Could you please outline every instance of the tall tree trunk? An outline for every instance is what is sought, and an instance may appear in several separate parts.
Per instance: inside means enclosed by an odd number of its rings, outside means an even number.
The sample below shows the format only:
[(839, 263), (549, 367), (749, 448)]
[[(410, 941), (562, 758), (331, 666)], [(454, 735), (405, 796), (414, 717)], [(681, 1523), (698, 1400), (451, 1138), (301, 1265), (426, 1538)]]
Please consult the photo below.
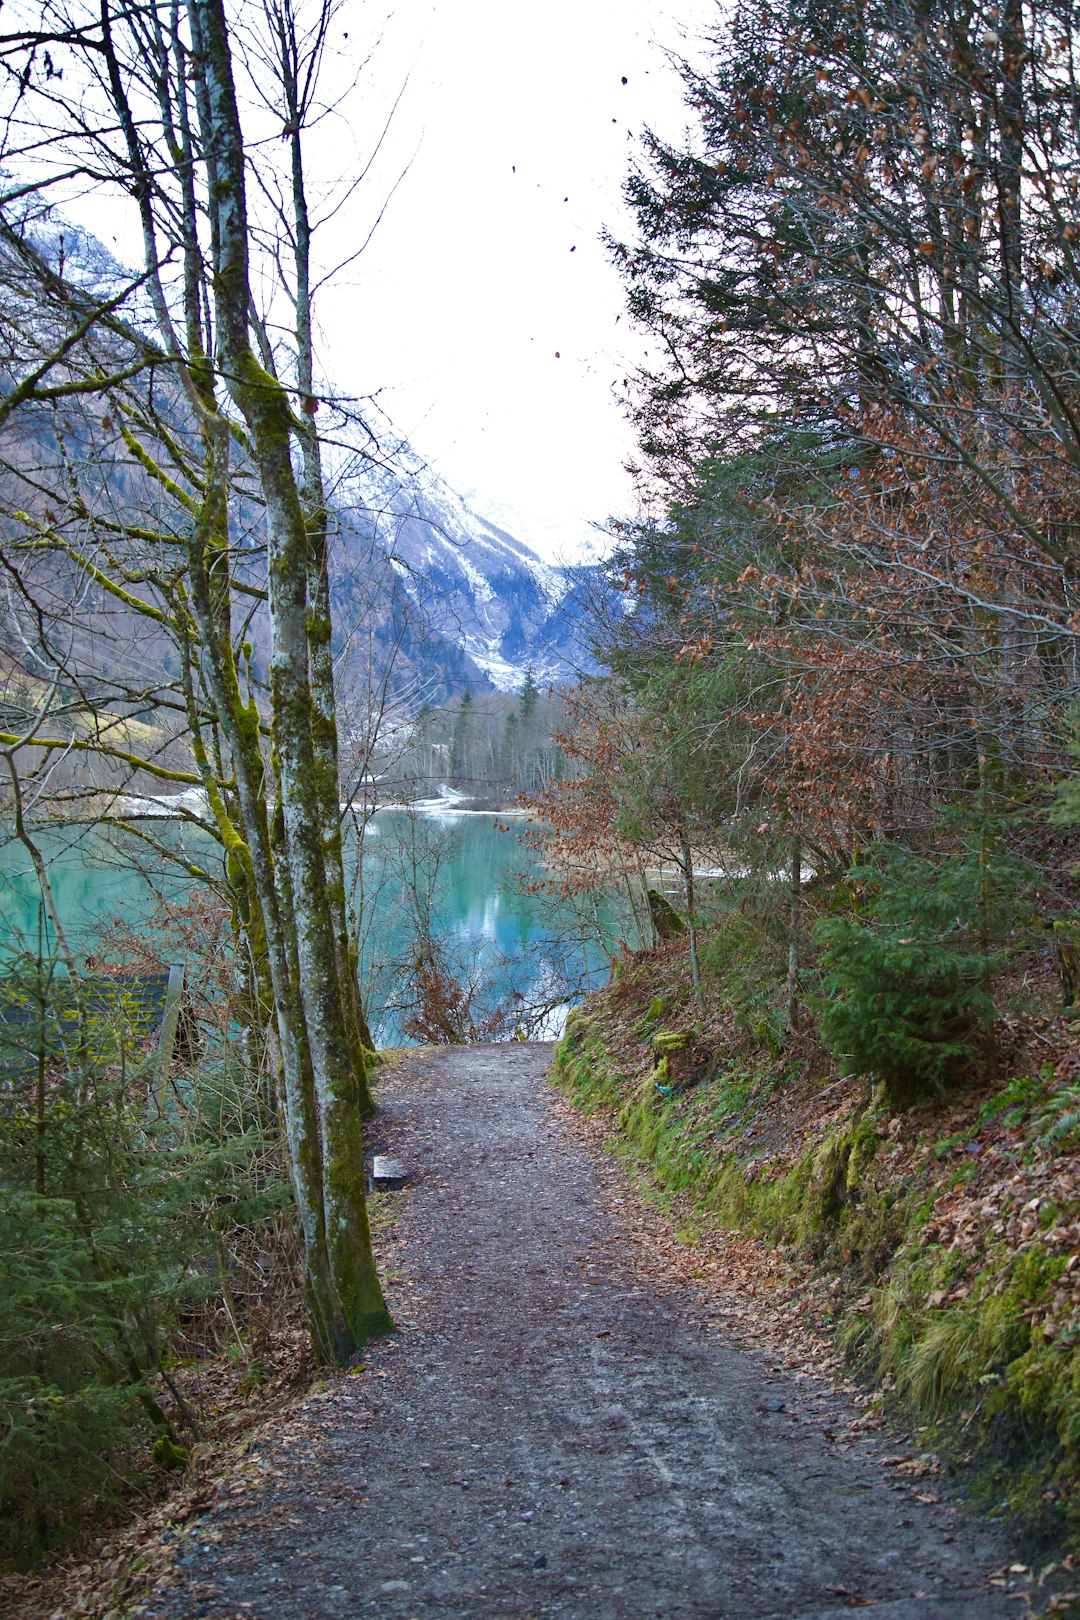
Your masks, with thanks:
[(312, 736), (319, 794), (323, 801), (324, 863), (327, 894), (337, 922), (338, 973), (358, 1080), (361, 1107), (366, 1114), (373, 1106), (365, 1070), (364, 1050), (374, 1046), (363, 1010), (357, 974), (358, 964), (348, 933), (340, 796), (340, 759), (333, 664), (328, 521), (320, 441), (313, 422), (315, 413), (310, 278), (310, 226), (302, 162), (301, 126), (303, 113), (295, 73), (295, 52), (282, 50), (283, 83), (290, 134), (296, 288), (297, 379), (302, 405), (308, 418), (299, 436), (302, 461), (301, 499), (307, 527), (307, 638), (312, 701)]
[(687, 918), (687, 931), (692, 981), (695, 999), (700, 1008), (703, 1004), (703, 995), (697, 946), (696, 899), (692, 852), (687, 832), (680, 823), (679, 831), (681, 860), (683, 871)]
[[(282, 384), (258, 363), (249, 338), (250, 293), (243, 143), (233, 81), (229, 41), (222, 0), (191, 0), (189, 11), (203, 85), (200, 108), (207, 177), (219, 362), (228, 388), (247, 425), (265, 504), (271, 641), (271, 695), (303, 1025), (318, 1113), (326, 1255), (332, 1287), (329, 1333), (334, 1358), (343, 1360), (389, 1321), (373, 1262), (365, 1201), (361, 1130), (362, 1059), (348, 1025), (348, 993), (339, 976), (339, 937), (326, 875), (326, 799), (313, 739), (315, 713), (309, 669), (308, 614), (309, 533), (291, 459), (291, 441), (296, 425)], [(279, 1032), (288, 1040), (279, 1003)], [(333, 810), (338, 823), (336, 781)]]
[(800, 838), (795, 834), (792, 845), (789, 898), (788, 964), (787, 973), (787, 1021), (790, 1030), (797, 1031), (800, 1024), (800, 1008), (798, 996), (800, 964), (802, 898), (802, 852)]
[(333, 1356), (339, 1335), (334, 1326), (340, 1316), (328, 1258), (318, 1113), (311, 1067), (306, 1056), (304, 1012), (290, 965), (286, 928), (279, 899), (266, 805), (266, 780), (260, 742), (260, 718), (253, 704), (244, 703), (234, 660), (226, 610), (223, 618), (222, 570), (228, 565), (222, 541), (227, 483), (228, 429), (222, 420), (220, 433), (212, 432), (207, 474), (207, 500), (189, 539), (188, 558), (193, 610), (204, 650), (207, 675), (233, 762), (245, 835), (226, 833), (226, 858), (236, 882), (241, 868), (250, 868), (250, 882), (257, 899), (275, 1010), (282, 1079), (282, 1101), (297, 1212), (304, 1246), (306, 1288), (315, 1343), (322, 1356)]
[(999, 201), (1002, 291), (1002, 360), (1006, 386), (1016, 386), (1023, 374), (1023, 357), (1021, 349), (1022, 295), (1022, 173), (1024, 138), (1024, 37), (1023, 0), (1005, 0), (1001, 31), (1002, 69), (999, 138)]

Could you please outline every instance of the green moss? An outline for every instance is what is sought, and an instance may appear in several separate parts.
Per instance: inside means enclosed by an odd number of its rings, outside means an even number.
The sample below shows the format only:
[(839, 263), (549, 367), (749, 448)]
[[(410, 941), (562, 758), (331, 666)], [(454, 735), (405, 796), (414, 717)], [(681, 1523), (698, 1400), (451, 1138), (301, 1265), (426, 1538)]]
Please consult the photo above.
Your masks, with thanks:
[(331, 623), (325, 616), (309, 608), (306, 619), (306, 631), (309, 644), (313, 649), (330, 647), (332, 628)]
[(863, 1120), (857, 1124), (852, 1133), (846, 1180), (847, 1189), (849, 1194), (855, 1193), (876, 1154), (881, 1139), (873, 1122), (869, 1120)]
[(174, 1440), (170, 1435), (161, 1434), (153, 1445), (152, 1452), (155, 1463), (164, 1470), (169, 1471), (183, 1469), (189, 1463), (189, 1453), (186, 1447)]
[(553, 1075), (556, 1084), (570, 1095), (573, 1101), (589, 1113), (613, 1100), (616, 1092), (616, 1080), (598, 1040), (570, 1016), (562, 1042), (557, 1049)]
[(653, 1039), (654, 1052), (661, 1054), (668, 1054), (672, 1052), (683, 1050), (688, 1046), (690, 1038), (686, 1032), (658, 1032)]

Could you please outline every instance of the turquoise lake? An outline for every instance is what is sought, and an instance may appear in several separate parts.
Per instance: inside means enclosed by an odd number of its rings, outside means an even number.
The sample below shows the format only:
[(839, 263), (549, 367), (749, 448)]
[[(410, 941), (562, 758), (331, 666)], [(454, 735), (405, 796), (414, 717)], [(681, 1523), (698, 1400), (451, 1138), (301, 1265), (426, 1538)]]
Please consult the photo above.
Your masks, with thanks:
[[(604, 981), (620, 929), (612, 907), (603, 907), (582, 927), (571, 913), (522, 890), (542, 874), (539, 857), (520, 842), (514, 823), (501, 827), (496, 816), (449, 811), (414, 816), (388, 809), (375, 815), (363, 839), (361, 930), (364, 990), (376, 1039), (385, 1045), (402, 1041), (408, 976), (405, 967), (413, 950), (419, 913), (456, 978), (477, 986), (476, 1009), (567, 1003)], [(159, 870), (148, 883), (134, 862), (160, 864), (139, 841), (74, 828), (50, 829), (35, 836), (47, 859), (51, 888), (74, 954), (104, 960), (99, 935), (119, 918), (126, 929), (155, 934), (161, 902), (185, 901), (193, 883), (174, 869)], [(50, 948), (36, 878), (24, 847), (10, 837), (0, 845), (0, 954)], [(151, 829), (162, 842), (182, 838), (184, 851), (211, 872), (221, 871), (220, 854), (208, 835), (189, 824), (159, 822)], [(162, 957), (183, 961), (183, 949), (161, 940)], [(533, 1035), (557, 1032), (561, 1014), (557, 1011)], [(354, 839), (350, 847), (349, 882), (358, 880)]]

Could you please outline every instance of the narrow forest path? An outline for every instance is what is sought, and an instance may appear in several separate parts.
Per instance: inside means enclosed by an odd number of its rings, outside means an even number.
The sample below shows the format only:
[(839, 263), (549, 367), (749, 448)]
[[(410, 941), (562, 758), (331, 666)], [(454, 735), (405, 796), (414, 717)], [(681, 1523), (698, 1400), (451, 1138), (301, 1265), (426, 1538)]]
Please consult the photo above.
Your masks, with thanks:
[(990, 1620), (1019, 1614), (1018, 1598), (985, 1584), (1009, 1554), (996, 1533), (900, 1487), (862, 1436), (842, 1450), (829, 1437), (844, 1419), (843, 1397), (814, 1382), (790, 1382), (726, 1341), (706, 1303), (663, 1273), (650, 1279), (621, 1236), (611, 1168), (598, 1166), (544, 1081), (550, 1046), (506, 1045), (417, 1053), (382, 1086), (378, 1145), (404, 1160), (413, 1182), (401, 1198), (390, 1296), (402, 1331), (372, 1348), (363, 1372), (336, 1380), (289, 1421), (263, 1434), (230, 1490), (193, 1529), (178, 1560), (179, 1583), (136, 1612), (172, 1620), (359, 1616), (712, 1617), (827, 1620), (867, 1605), (884, 1620)]

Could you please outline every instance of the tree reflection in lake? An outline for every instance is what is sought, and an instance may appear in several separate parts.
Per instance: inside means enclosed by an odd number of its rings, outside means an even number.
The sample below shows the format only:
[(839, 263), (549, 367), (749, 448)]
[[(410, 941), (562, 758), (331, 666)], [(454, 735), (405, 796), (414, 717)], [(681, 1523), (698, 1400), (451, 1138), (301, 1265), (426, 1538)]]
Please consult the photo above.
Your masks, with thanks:
[[(447, 811), (431, 814), (396, 809), (377, 812), (364, 832), (362, 872), (357, 874), (353, 842), (349, 879), (359, 876), (361, 973), (373, 1033), (381, 1046), (422, 1040), (544, 1038), (558, 1033), (567, 1005), (604, 980), (621, 935), (621, 920), (613, 904), (584, 919), (524, 888), (541, 875), (539, 859), (492, 815)], [(175, 869), (151, 872), (136, 843), (87, 830), (55, 829), (38, 834), (48, 860), (52, 887), (75, 952), (96, 956), (101, 932), (116, 917), (151, 934), (159, 928), (163, 906), (187, 897), (194, 880)], [(0, 948), (38, 949), (40, 896), (25, 852), (13, 840), (0, 844)], [(220, 850), (197, 826), (157, 823), (159, 837), (167, 824), (174, 840), (183, 837), (186, 860), (220, 874)], [(178, 961), (184, 951), (162, 937), (162, 954)]]

